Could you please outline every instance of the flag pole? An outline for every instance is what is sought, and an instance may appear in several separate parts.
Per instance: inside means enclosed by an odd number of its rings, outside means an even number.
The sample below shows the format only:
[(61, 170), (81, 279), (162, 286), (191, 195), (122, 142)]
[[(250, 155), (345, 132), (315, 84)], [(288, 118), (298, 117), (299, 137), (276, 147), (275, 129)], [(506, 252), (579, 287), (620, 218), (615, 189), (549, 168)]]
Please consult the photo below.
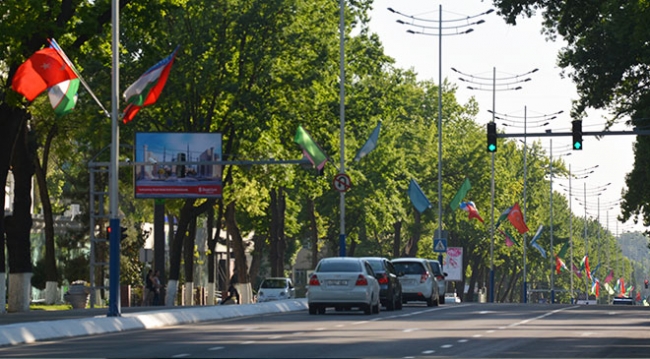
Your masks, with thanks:
[(64, 61), (72, 70), (89, 93), (91, 96), (100, 107), (103, 111), (106, 117), (111, 117), (110, 113), (108, 112), (90, 88), (69, 58), (58, 44), (54, 38), (48, 39), (48, 41), (62, 58)]

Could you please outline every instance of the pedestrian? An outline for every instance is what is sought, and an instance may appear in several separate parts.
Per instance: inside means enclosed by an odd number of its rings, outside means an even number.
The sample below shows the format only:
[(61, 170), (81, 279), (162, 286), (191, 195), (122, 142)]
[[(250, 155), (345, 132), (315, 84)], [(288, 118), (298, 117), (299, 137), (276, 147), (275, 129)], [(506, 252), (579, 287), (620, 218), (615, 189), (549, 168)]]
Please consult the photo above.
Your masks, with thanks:
[(160, 298), (161, 293), (162, 285), (160, 281), (160, 271), (156, 269), (155, 273), (152, 278), (153, 286), (153, 305), (156, 306), (161, 305), (161, 296)]
[(152, 277), (153, 279), (153, 270), (149, 269), (146, 276), (145, 280), (145, 284), (143, 292), (143, 306), (150, 306), (152, 302), (154, 291)]
[(231, 300), (232, 300), (234, 296), (236, 300), (236, 304), (239, 304), (239, 294), (235, 286), (238, 282), (238, 277), (237, 272), (234, 272), (230, 279), (228, 290), (228, 296), (224, 298), (221, 302), (222, 305)]

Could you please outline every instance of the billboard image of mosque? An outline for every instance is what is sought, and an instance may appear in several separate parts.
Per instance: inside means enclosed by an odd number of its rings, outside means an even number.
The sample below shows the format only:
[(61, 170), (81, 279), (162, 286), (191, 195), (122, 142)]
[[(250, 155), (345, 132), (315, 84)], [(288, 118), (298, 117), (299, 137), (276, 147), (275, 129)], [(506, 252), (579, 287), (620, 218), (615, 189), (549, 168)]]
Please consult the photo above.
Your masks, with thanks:
[(179, 133), (157, 132), (140, 132), (135, 134), (135, 198), (220, 198), (222, 190), (222, 165), (214, 162), (220, 161), (222, 157), (222, 138), (220, 133)]

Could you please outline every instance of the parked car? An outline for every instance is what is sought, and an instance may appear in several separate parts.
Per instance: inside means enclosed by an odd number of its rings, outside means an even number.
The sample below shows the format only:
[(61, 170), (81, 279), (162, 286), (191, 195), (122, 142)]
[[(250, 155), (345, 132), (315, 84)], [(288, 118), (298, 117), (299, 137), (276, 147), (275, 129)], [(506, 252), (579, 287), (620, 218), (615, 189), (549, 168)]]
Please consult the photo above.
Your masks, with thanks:
[(282, 277), (271, 277), (263, 280), (257, 292), (257, 302), (266, 302), (275, 300), (290, 299), (295, 298), (295, 289), (292, 281), (290, 278)]
[(326, 308), (333, 307), (338, 311), (356, 308), (368, 315), (373, 313), (378, 314), (380, 310), (380, 288), (371, 265), (365, 260), (352, 257), (332, 257), (321, 259), (309, 279), (307, 293), (307, 300), (310, 314), (325, 314)]
[(392, 311), (396, 309), (402, 309), (402, 288), (396, 271), (392, 263), (387, 258), (379, 257), (362, 257), (361, 259), (366, 260), (371, 266), (375, 273), (375, 277), (378, 281), (380, 288), (380, 302), (388, 311)]
[(621, 296), (622, 297), (615, 297), (612, 302), (613, 305), (635, 305), (635, 302), (633, 298), (629, 297), (625, 297)]
[(436, 279), (429, 264), (428, 260), (420, 258), (400, 258), (391, 260), (399, 276), (400, 282), (402, 286), (402, 294), (404, 303), (411, 301), (425, 301), (428, 306), (438, 306), (439, 302), (439, 287)]
[(438, 284), (439, 300), (439, 304), (445, 304), (445, 296), (447, 284), (446, 281), (447, 273), (443, 271), (442, 266), (438, 260), (429, 260), (430, 265)]

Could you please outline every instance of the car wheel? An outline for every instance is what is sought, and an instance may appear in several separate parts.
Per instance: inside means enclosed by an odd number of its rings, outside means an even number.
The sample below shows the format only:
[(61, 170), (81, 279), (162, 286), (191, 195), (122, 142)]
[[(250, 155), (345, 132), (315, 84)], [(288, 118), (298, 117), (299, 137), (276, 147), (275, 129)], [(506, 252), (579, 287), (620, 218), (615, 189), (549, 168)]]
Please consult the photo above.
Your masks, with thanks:
[[(426, 299), (426, 303), (428, 307), (432, 307), (434, 306), (433, 295), (432, 295)], [(436, 303), (437, 305), (437, 302)]]
[(401, 310), (403, 308), (403, 304), (402, 297), (401, 293), (400, 293), (398, 298), (396, 302), (396, 308), (397, 310)]
[(309, 305), (309, 314), (311, 315), (315, 315), (317, 314), (317, 310), (318, 308), (314, 305)]
[(439, 296), (439, 303), (441, 304), (445, 304), (445, 296), (443, 295), (444, 296)]
[(378, 314), (380, 313), (380, 309), (381, 305), (379, 301), (377, 301), (377, 303), (373, 306), (372, 310), (373, 314)]

